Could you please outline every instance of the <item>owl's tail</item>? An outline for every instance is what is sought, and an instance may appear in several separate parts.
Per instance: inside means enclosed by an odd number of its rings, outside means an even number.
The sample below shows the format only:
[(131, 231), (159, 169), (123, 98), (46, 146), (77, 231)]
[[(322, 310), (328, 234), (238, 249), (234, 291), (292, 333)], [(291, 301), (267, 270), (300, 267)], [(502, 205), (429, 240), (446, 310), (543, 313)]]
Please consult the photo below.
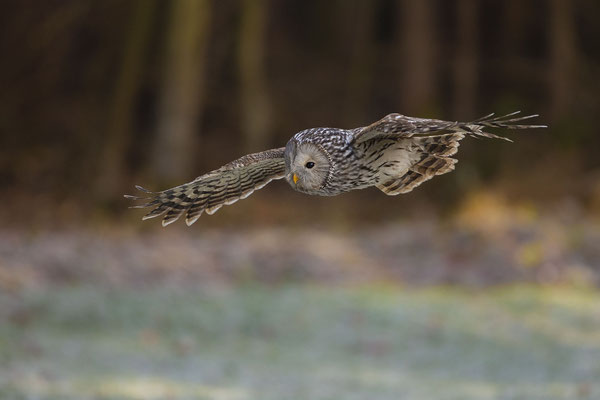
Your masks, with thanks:
[(419, 159), (411, 165), (407, 173), (399, 178), (392, 179), (381, 184), (375, 186), (388, 195), (396, 195), (406, 193), (411, 191), (419, 185), (435, 176), (444, 174), (453, 170), (457, 160), (450, 157), (458, 151), (459, 142), (465, 137), (465, 133), (461, 132), (431, 136), (411, 138), (415, 149), (420, 155)]

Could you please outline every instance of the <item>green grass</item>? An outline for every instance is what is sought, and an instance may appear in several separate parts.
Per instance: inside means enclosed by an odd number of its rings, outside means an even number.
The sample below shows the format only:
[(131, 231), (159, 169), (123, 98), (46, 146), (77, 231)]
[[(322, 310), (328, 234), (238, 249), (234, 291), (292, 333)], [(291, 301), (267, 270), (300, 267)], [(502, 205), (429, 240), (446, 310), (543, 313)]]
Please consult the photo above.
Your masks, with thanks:
[(236, 399), (428, 399), (600, 399), (600, 294), (585, 289), (515, 287), (471, 292), (443, 288), (410, 290), (387, 286), (343, 287), (312, 286), (277, 287), (257, 286), (185, 289), (173, 287), (139, 289), (108, 289), (89, 286), (0, 295), (0, 399)]

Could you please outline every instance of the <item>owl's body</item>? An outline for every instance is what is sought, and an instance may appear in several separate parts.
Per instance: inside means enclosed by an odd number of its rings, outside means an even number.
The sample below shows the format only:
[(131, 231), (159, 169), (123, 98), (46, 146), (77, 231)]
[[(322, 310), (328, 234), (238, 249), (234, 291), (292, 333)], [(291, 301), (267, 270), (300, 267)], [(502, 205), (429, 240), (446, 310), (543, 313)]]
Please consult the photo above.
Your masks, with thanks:
[[(450, 157), (457, 152), (460, 140), (467, 136), (508, 139), (483, 131), (484, 128), (500, 128), (521, 129), (545, 127), (541, 125), (519, 125), (514, 123), (534, 116), (511, 118), (516, 112), (502, 117), (492, 118), (493, 114), (469, 123), (454, 122), (431, 119), (412, 118), (398, 114), (391, 114), (369, 126), (353, 129), (323, 128), (312, 128), (296, 133), (288, 142), (285, 148), (274, 149), (245, 156), (183, 185), (160, 192), (150, 192), (142, 188), (137, 187), (150, 195), (147, 203), (135, 207), (155, 207), (143, 219), (164, 215), (163, 226), (173, 222), (186, 212), (186, 224), (191, 225), (205, 211), (211, 215), (224, 205), (232, 204), (268, 184), (271, 180), (285, 178), (293, 189), (311, 195), (333, 196), (353, 190), (374, 186), (389, 195), (407, 193), (425, 181), (453, 170), (457, 160)], [(143, 198), (125, 195), (135, 200)]]

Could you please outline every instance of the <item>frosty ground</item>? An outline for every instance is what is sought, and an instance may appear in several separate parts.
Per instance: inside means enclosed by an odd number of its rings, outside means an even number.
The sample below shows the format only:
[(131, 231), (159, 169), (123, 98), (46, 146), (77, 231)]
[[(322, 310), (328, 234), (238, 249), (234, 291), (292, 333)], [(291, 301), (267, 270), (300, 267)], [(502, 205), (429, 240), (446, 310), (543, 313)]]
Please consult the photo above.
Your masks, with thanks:
[(0, 399), (335, 399), (591, 399), (600, 397), (600, 293), (587, 289), (516, 286), (492, 289), (461, 290), (442, 287), (412, 290), (396, 285), (325, 286), (314, 284), (268, 286), (260, 285), (190, 287), (173, 286), (110, 289), (91, 286), (67, 286), (51, 290), (28, 290), (15, 294), (2, 293), (0, 301), (3, 322), (0, 326)]
[(588, 220), (535, 219), (527, 214), (523, 218), (473, 219), (477, 224), (446, 222), (399, 223), (354, 229), (276, 228), (228, 229), (163, 229), (137, 224), (135, 229), (103, 227), (45, 230), (0, 230), (0, 399), (74, 400), (79, 399), (220, 399), (224, 400), (337, 399), (461, 399), (600, 399), (600, 260), (598, 224)]

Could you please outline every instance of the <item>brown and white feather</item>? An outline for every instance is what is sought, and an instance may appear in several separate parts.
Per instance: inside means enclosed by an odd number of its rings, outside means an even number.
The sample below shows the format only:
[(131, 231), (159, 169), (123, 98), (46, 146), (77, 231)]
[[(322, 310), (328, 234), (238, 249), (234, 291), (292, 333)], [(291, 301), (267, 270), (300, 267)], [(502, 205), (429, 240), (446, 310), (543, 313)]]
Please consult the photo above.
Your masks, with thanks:
[(138, 186), (138, 189), (150, 196), (144, 197), (126, 195), (126, 197), (136, 200), (146, 200), (146, 203), (134, 206), (134, 208), (141, 208), (154, 207), (151, 211), (145, 215), (143, 219), (153, 218), (164, 215), (162, 225), (165, 226), (177, 220), (182, 214), (186, 213), (186, 224), (191, 225), (205, 212), (210, 215), (214, 213), (224, 205), (229, 205), (247, 197), (255, 191), (260, 189), (275, 179), (282, 179), (285, 175), (285, 162), (283, 157), (284, 147), (244, 156), (213, 171), (199, 177), (193, 181), (161, 192), (152, 192)]

